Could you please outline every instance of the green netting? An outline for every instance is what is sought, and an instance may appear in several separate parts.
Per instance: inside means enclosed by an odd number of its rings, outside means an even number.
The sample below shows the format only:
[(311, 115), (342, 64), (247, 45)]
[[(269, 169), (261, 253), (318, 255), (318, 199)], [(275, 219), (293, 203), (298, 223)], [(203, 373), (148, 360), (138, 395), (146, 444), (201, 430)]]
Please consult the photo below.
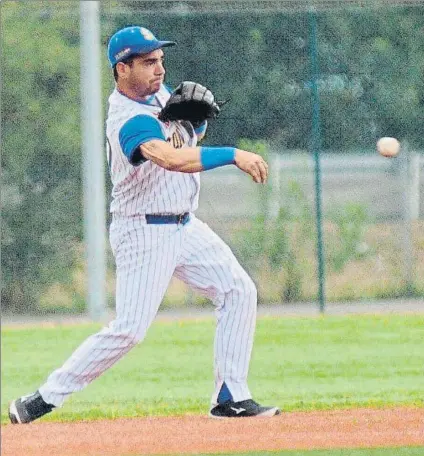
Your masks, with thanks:
[[(422, 299), (424, 270), (424, 195), (422, 126), (424, 122), (424, 18), (422, 2), (295, 2), (180, 2), (134, 2), (101, 2), (101, 31), (104, 50), (111, 34), (123, 25), (138, 24), (148, 27), (160, 37), (176, 40), (179, 45), (166, 51), (167, 83), (173, 87), (183, 80), (196, 80), (210, 87), (220, 99), (232, 97), (219, 119), (211, 124), (205, 144), (232, 144), (267, 155), (272, 171), (269, 186), (259, 188), (232, 166), (203, 174), (199, 215), (225, 238), (258, 284), (261, 302), (314, 301), (317, 295), (314, 172), (311, 145), (312, 110), (310, 52), (310, 24), (305, 5), (327, 9), (317, 16), (319, 71), (317, 81), (321, 105), (323, 217), (328, 299), (333, 301), (412, 297)], [(1, 20), (2, 72), (2, 303), (5, 309), (24, 311), (29, 309), (74, 311), (85, 306), (85, 270), (81, 202), (80, 66), (79, 2), (3, 2)], [(394, 160), (379, 158), (374, 147), (379, 136), (395, 136), (402, 142), (402, 153)], [(190, 297), (181, 285), (173, 284), (164, 305), (184, 305)], [(102, 58), (103, 98), (104, 110), (113, 81), (105, 52)], [(113, 264), (111, 259), (109, 299), (113, 303)]]
[(422, 6), (422, 1), (418, 0), (260, 0), (234, 0), (230, 1), (222, 0), (189, 0), (185, 1), (165, 0), (150, 1), (138, 0), (132, 1), (122, 1), (117, 3), (124, 5), (125, 4), (136, 5), (146, 13), (156, 13), (185, 14), (197, 12), (220, 13), (231, 13), (235, 12), (256, 13), (292, 12), (309, 10), (313, 9), (318, 11), (348, 9), (366, 9), (386, 8), (394, 6)]

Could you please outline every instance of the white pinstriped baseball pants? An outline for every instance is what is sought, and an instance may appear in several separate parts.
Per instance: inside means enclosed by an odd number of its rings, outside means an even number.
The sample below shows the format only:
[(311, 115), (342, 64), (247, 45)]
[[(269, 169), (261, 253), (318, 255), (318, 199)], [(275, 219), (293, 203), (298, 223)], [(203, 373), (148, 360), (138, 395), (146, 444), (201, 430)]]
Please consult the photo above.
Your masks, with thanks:
[(216, 308), (217, 322), (214, 347), (215, 391), (212, 397), (212, 404), (216, 403), (218, 393), (224, 380), (235, 401), (252, 398), (246, 382), (253, 343), (256, 318), (257, 294), (255, 285), (236, 259), (228, 246), (206, 225), (191, 214), (191, 220), (185, 225), (168, 224), (164, 225), (147, 225), (143, 218), (130, 218), (114, 220), (111, 227), (110, 239), (116, 262), (117, 281), (116, 290), (116, 319), (98, 333), (91, 336), (75, 351), (62, 367), (53, 372), (39, 390), (45, 401), (59, 407), (71, 393), (81, 390), (115, 363), (139, 342), (143, 340), (149, 327), (154, 319), (173, 275), (212, 300)]

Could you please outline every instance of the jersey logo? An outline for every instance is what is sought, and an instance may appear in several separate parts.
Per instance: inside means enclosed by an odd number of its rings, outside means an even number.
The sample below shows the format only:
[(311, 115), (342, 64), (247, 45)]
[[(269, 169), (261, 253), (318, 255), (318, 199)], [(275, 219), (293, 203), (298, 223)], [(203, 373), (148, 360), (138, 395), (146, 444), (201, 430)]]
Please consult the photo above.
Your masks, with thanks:
[(169, 139), (168, 137), (168, 141), (172, 144), (173, 147), (177, 149), (182, 148), (184, 143), (184, 139), (182, 135), (177, 131), (175, 131)]
[(239, 408), (231, 407), (230, 408), (235, 411), (237, 415), (244, 411), (245, 411), (247, 410), (243, 408)]

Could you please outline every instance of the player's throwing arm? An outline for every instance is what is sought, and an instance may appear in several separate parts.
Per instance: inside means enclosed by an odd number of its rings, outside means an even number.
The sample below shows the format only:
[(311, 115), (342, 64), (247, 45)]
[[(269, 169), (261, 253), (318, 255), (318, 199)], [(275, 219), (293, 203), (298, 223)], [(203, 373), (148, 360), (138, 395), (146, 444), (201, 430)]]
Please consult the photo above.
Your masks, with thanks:
[(260, 155), (232, 147), (187, 147), (177, 150), (168, 143), (160, 140), (153, 140), (140, 146), (141, 152), (143, 156), (167, 170), (190, 173), (198, 172), (229, 164), (234, 164), (240, 169), (251, 176), (255, 183), (265, 183), (268, 176), (268, 165)]

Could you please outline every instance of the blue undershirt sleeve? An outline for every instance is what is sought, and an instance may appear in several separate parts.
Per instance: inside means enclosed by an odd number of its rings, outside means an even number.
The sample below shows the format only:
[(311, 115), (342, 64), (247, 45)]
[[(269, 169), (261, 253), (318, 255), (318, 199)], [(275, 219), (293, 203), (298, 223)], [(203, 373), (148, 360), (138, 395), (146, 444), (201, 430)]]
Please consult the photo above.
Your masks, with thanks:
[(122, 150), (132, 165), (138, 165), (146, 161), (140, 152), (139, 146), (153, 139), (166, 140), (161, 128), (159, 121), (148, 115), (137, 115), (126, 122), (119, 131), (119, 139)]
[(203, 134), (205, 134), (208, 124), (206, 119), (200, 126), (195, 129), (195, 132), (197, 136), (199, 136)]

